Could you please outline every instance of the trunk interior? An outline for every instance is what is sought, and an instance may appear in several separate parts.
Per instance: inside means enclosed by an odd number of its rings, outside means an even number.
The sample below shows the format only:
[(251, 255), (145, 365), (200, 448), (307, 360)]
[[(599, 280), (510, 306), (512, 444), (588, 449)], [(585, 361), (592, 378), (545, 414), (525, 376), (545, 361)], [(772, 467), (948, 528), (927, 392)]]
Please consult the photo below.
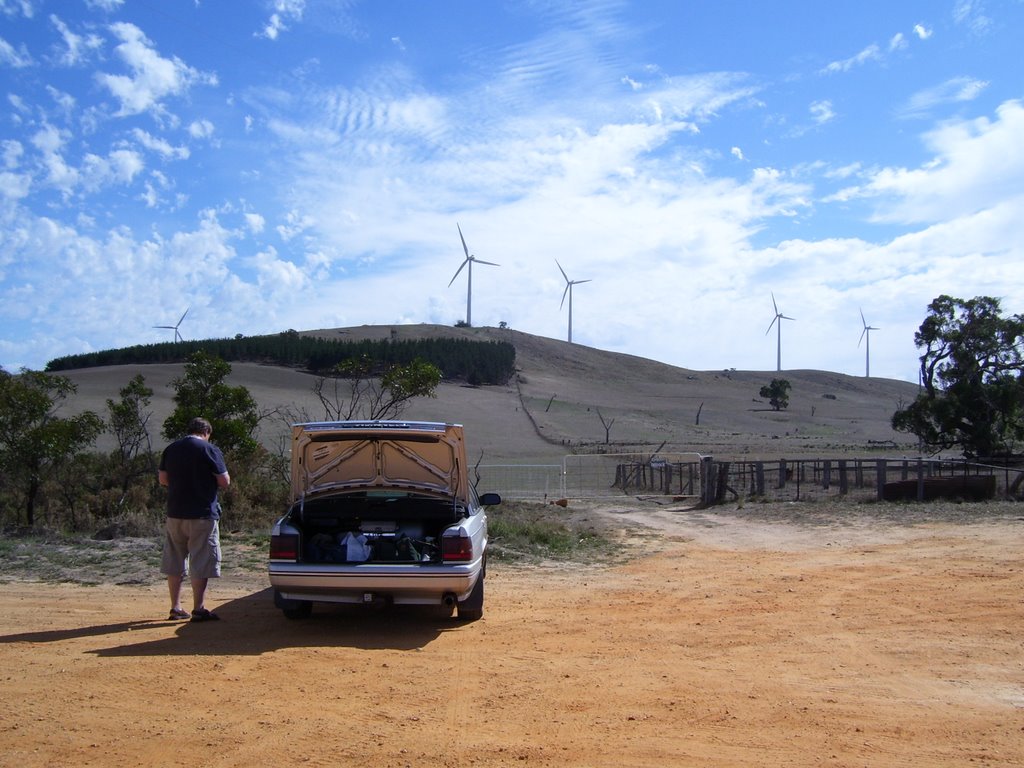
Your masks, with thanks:
[(405, 563), (439, 564), (441, 560), (441, 533), (467, 516), (465, 509), (451, 501), (419, 496), (375, 496), (371, 492), (316, 499), (294, 504), (286, 521), (300, 531), (300, 558), (305, 563)]

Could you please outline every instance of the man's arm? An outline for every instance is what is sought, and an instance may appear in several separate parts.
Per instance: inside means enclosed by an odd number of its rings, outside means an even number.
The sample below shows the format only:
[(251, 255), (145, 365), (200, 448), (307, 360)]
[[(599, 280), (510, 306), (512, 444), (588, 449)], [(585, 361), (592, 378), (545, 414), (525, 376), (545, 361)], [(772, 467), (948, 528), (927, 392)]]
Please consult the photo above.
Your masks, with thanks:
[(215, 475), (218, 487), (222, 489), (229, 487), (230, 483), (230, 477), (228, 472), (223, 472), (225, 473)]
[(159, 485), (167, 487), (169, 484), (169, 480), (168, 473), (164, 470), (158, 470), (158, 475)]

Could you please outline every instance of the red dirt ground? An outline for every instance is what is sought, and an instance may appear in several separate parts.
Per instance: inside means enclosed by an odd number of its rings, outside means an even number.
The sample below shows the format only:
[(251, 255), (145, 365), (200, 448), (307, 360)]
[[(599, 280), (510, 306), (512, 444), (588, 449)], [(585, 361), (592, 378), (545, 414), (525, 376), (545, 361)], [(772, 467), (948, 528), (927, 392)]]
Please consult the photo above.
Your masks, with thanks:
[(230, 573), (211, 587), (211, 602), (224, 621), (197, 625), (167, 622), (163, 585), (88, 587), (25, 582), (6, 583), (0, 595), (0, 764), (5, 766), (350, 765), (375, 766), (1024, 766), (1024, 538), (1019, 520), (897, 525), (794, 526), (719, 515), (697, 517), (646, 539), (655, 551), (617, 566), (491, 567), (485, 619), (466, 625), (429, 611), (319, 608), (308, 622), (290, 622), (274, 609), (264, 575)]

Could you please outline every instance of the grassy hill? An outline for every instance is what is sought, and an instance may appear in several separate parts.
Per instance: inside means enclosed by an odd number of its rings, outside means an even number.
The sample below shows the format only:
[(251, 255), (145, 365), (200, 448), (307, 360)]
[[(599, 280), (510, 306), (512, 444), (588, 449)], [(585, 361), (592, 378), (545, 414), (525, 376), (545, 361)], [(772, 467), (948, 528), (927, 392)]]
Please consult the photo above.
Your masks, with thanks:
[[(915, 453), (911, 438), (892, 431), (888, 422), (900, 403), (912, 401), (918, 389), (911, 383), (809, 370), (774, 372), (735, 371), (696, 371), (507, 329), (425, 325), (369, 326), (308, 331), (307, 335), (354, 340), (400, 338), (446, 337), (509, 341), (516, 347), (516, 377), (505, 386), (468, 387), (453, 383), (442, 384), (435, 399), (418, 399), (402, 417), (464, 423), (472, 461), (483, 455), (485, 463), (551, 461), (571, 452), (653, 450), (664, 444), (664, 451), (695, 452), (723, 457), (785, 457)], [(163, 444), (159, 429), (173, 406), (171, 381), (182, 373), (182, 365), (163, 364), (82, 369), (64, 373), (79, 386), (70, 410), (92, 409), (105, 416), (106, 402), (138, 372), (154, 391), (151, 426), (155, 447)], [(312, 376), (297, 370), (249, 363), (235, 363), (229, 382), (246, 386), (263, 409), (305, 409), (312, 418), (324, 417), (311, 391)], [(789, 409), (775, 413), (758, 395), (760, 388), (778, 376), (792, 383)], [(277, 446), (287, 433), (286, 419), (267, 419), (260, 437), (270, 447)]]

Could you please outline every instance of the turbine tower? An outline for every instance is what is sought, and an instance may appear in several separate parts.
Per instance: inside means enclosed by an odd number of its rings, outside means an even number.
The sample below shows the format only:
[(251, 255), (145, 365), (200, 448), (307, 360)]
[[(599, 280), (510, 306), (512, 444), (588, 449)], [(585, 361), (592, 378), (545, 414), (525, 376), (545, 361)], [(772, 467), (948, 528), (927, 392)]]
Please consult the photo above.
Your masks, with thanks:
[(765, 334), (767, 336), (773, 326), (776, 326), (777, 332), (777, 371), (781, 371), (781, 320), (795, 320), (793, 318), (786, 316), (779, 311), (772, 292), (772, 298), (775, 315)]
[(556, 258), (556, 263), (566, 282), (566, 288), (565, 288), (560, 306), (560, 310), (564, 305), (567, 294), (569, 299), (568, 316), (568, 343), (572, 344), (572, 289), (575, 284), (579, 284), (592, 281), (590, 279), (582, 280), (570, 280)]
[(179, 331), (179, 328), (190, 308), (188, 307), (175, 325), (162, 325), (154, 326), (154, 328), (165, 329), (169, 329), (174, 331), (174, 339), (175, 343), (182, 341), (184, 341)]
[(472, 266), (474, 262), (486, 265), (500, 266), (498, 264), (481, 260), (470, 254), (463, 235), (461, 231), (461, 227), (457, 224), (460, 237), (465, 254), (464, 260), (453, 276), (449, 284), (450, 287), (462, 269), (468, 265), (467, 276), (467, 302), (466, 325), (472, 327), (471, 316), (472, 273)]
[(863, 326), (863, 330), (858, 343), (859, 348), (861, 341), (866, 341), (866, 378), (870, 378), (870, 332), (879, 329), (868, 325), (861, 308), (860, 313)]

